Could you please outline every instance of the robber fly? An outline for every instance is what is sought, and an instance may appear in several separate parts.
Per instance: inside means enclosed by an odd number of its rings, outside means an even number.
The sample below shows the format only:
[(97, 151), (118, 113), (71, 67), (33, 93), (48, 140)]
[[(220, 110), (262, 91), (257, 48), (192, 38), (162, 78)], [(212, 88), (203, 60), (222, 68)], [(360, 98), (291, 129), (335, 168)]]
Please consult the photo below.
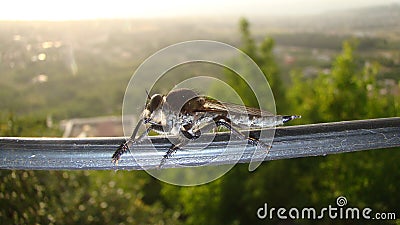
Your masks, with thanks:
[[(190, 89), (177, 89), (172, 91), (167, 95), (154, 94), (152, 97), (148, 96), (148, 101), (143, 112), (140, 120), (135, 128), (131, 137), (116, 150), (112, 157), (112, 162), (116, 165), (122, 155), (128, 151), (133, 144), (141, 142), (152, 129), (159, 134), (166, 134), (173, 135), (178, 137), (178, 143), (172, 145), (166, 152), (160, 164), (160, 168), (173, 153), (184, 146), (191, 140), (199, 138), (203, 132), (207, 132), (216, 127), (224, 127), (231, 131), (232, 134), (242, 139), (247, 139), (250, 144), (264, 147), (268, 150), (272, 147), (255, 138), (250, 137), (241, 132), (240, 129), (251, 128), (249, 129), (266, 128), (281, 125), (289, 121), (301, 117), (296, 115), (288, 116), (275, 115), (269, 112), (230, 103), (221, 102), (211, 98), (199, 95), (194, 91)], [(135, 137), (142, 123), (146, 126), (146, 130), (137, 138)]]

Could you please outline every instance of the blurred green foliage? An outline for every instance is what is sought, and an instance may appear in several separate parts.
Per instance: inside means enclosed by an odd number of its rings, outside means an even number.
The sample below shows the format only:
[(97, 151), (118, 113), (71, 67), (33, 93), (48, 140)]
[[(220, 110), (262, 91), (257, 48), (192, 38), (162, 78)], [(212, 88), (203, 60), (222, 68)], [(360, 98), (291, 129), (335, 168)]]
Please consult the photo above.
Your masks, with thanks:
[(135, 172), (93, 171), (12, 171), (0, 170), (1, 179), (0, 190), (0, 216), (2, 223), (9, 224), (55, 224), (59, 223), (68, 224), (171, 224), (180, 224), (179, 219), (181, 212), (170, 210), (163, 207), (162, 201), (156, 199), (150, 203), (144, 202), (146, 188), (152, 181), (145, 172)]
[[(5, 224), (75, 224), (79, 223), (102, 224), (283, 224), (278, 220), (259, 220), (256, 215), (257, 209), (267, 203), (272, 207), (314, 207), (318, 209), (330, 205), (335, 205), (336, 197), (345, 195), (352, 207), (371, 207), (374, 211), (399, 213), (398, 202), (400, 198), (400, 149), (388, 149), (310, 158), (283, 160), (263, 163), (254, 173), (247, 172), (248, 165), (237, 165), (223, 177), (209, 184), (196, 187), (179, 187), (159, 182), (142, 171), (0, 171), (0, 221)], [(342, 52), (337, 56), (328, 72), (322, 72), (316, 77), (308, 77), (296, 69), (291, 72), (291, 83), (282, 82), (282, 75), (273, 53), (275, 42), (270, 36), (262, 40), (260, 46), (250, 33), (250, 23), (243, 18), (239, 24), (243, 49), (260, 67), (267, 76), (276, 99), (278, 112), (299, 114), (304, 117), (296, 123), (309, 123), (396, 116), (400, 115), (399, 97), (383, 92), (384, 88), (378, 81), (381, 65), (377, 62), (364, 62), (357, 57), (357, 40), (352, 40), (343, 42)], [(71, 77), (61, 95), (53, 90), (51, 84), (46, 84), (52, 100), (59, 108), (55, 107), (53, 112), (70, 107), (82, 112), (101, 111), (106, 108), (112, 113), (121, 109), (114, 109), (108, 105), (116, 99), (122, 99), (123, 91), (99, 98), (94, 91), (80, 91), (78, 95), (73, 89), (76, 78)], [(23, 116), (2, 112), (0, 136), (53, 136), (60, 132), (55, 128), (49, 128), (48, 119), (40, 116)], [(95, 84), (101, 84), (98, 90), (106, 90), (110, 84), (104, 76), (94, 80), (88, 77), (81, 81), (90, 89)], [(287, 223), (300, 224), (332, 224), (331, 220), (306, 221), (297, 220)], [(67, 96), (88, 100), (96, 105), (76, 104), (69, 100)], [(39, 108), (46, 102), (32, 98), (27, 101), (37, 101), (34, 105)], [(35, 87), (28, 85), (25, 94), (36, 93)], [(102, 64), (90, 68), (78, 67), (84, 69), (102, 70)], [(22, 100), (14, 104), (14, 108), (23, 109)], [(353, 221), (335, 220), (335, 224), (347, 224)], [(394, 224), (394, 221), (378, 221), (382, 224)], [(6, 95), (8, 86), (4, 85), (1, 90)], [(66, 111), (67, 116), (74, 116), (74, 111)], [(117, 79), (122, 84), (122, 77)], [(240, 91), (241, 86), (235, 87)]]
[(54, 125), (52, 121), (51, 116), (46, 117), (29, 115), (25, 116), (17, 116), (10, 112), (8, 113), (4, 112), (0, 112), (0, 136), (7, 137), (7, 136), (11, 137), (15, 136), (20, 137), (18, 136), (27, 137), (42, 137), (47, 136), (52, 137), (57, 136), (61, 136), (61, 131), (58, 126)]
[[(274, 96), (276, 102), (278, 102), (280, 108), (284, 102), (285, 96), (285, 92), (283, 89), (282, 81), (280, 77), (279, 69), (274, 57), (273, 50), (275, 46), (275, 41), (270, 37), (265, 37), (260, 45), (261, 46), (257, 46), (254, 39), (251, 35), (249, 27), (249, 22), (245, 18), (241, 18), (239, 24), (240, 32), (242, 36), (241, 40), (243, 44), (242, 51), (251, 57), (260, 68), (265, 75), (272, 89)], [(251, 106), (257, 106), (254, 102)], [(248, 96), (249, 94), (245, 95), (240, 96)], [(240, 84), (239, 87), (243, 88)]]
[(384, 117), (398, 116), (400, 113), (399, 96), (388, 94), (385, 86), (378, 82), (378, 77), (380, 69), (379, 63), (375, 62), (359, 62), (354, 54), (357, 44), (357, 40), (352, 40), (343, 42), (343, 48), (342, 53), (334, 60), (330, 73), (320, 73), (318, 77), (314, 79), (305, 79), (304, 75), (296, 71), (292, 71), (292, 80), (293, 84), (289, 93), (288, 100), (293, 110), (301, 110), (302, 116), (302, 120), (308, 122), (321, 122), (351, 120)]

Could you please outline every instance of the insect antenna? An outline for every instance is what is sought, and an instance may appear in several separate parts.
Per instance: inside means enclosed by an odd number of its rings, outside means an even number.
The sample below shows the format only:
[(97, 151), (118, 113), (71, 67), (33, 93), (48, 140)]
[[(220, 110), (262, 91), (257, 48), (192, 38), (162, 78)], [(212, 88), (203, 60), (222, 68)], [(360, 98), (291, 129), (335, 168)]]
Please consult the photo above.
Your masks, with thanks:
[(150, 100), (151, 99), (151, 95), (150, 97), (148, 90), (146, 88), (145, 91), (147, 95), (147, 99)]

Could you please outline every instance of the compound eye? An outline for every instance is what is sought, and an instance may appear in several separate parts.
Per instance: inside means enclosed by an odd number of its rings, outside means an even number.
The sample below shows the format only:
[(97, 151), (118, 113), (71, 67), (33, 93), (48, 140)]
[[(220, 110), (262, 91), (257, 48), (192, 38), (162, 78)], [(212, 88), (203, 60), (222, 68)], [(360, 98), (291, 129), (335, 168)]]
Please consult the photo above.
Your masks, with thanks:
[(154, 94), (151, 98), (146, 107), (146, 109), (147, 109), (151, 112), (152, 112), (158, 108), (161, 104), (163, 98), (162, 97), (160, 94)]

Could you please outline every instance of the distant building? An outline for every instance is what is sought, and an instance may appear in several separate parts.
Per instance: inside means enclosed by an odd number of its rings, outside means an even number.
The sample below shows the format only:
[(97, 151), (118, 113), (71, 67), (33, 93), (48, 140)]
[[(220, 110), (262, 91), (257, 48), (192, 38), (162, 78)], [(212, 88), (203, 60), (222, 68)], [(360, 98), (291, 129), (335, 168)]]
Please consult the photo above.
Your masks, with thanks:
[(381, 95), (386, 95), (388, 94), (394, 96), (399, 96), (400, 94), (400, 84), (399, 86), (395, 79), (391, 79), (384, 79), (380, 81), (381, 87), (382, 87), (379, 92), (380, 92)]
[[(63, 137), (115, 137), (124, 136), (123, 129), (122, 118), (117, 116), (105, 116), (103, 117), (81, 118), (77, 118), (66, 120), (60, 121), (60, 127), (64, 130)], [(128, 127), (134, 127), (136, 119), (134, 115), (124, 118), (124, 125)]]
[(295, 63), (296, 59), (294, 56), (287, 54), (285, 54), (284, 57), (284, 62), (286, 65), (290, 65), (294, 63)]

